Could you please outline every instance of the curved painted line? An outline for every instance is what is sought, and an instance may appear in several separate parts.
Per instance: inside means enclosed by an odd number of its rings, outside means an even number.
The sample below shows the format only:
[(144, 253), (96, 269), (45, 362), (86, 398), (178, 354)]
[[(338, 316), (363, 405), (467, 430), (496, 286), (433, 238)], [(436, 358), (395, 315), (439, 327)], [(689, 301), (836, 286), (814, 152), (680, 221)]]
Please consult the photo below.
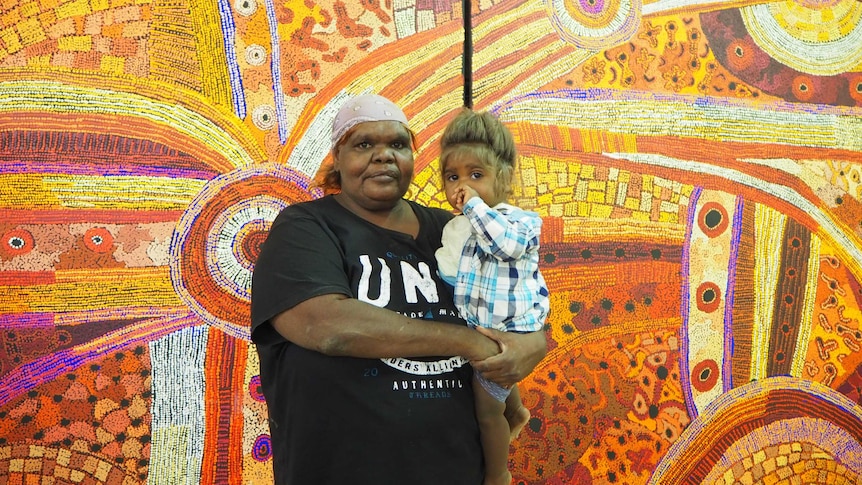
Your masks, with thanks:
[(241, 149), (239, 142), (222, 128), (203, 116), (183, 106), (166, 103), (139, 95), (102, 89), (81, 87), (50, 81), (31, 81), (0, 82), (0, 113), (15, 113), (23, 111), (41, 111), (61, 113), (112, 115), (143, 118), (155, 123), (166, 126), (219, 152), (236, 168), (253, 165), (257, 162), (249, 153)]
[(86, 164), (80, 163), (70, 164), (51, 160), (27, 161), (5, 162), (0, 166), (0, 174), (35, 174), (103, 177), (126, 176), (152, 177), (157, 178), (161, 177), (179, 179), (209, 180), (216, 176), (218, 172), (166, 166), (136, 165), (132, 168), (124, 165), (115, 163), (109, 164)]
[(223, 41), (226, 57), (229, 80), (234, 108), (236, 115), (241, 119), (245, 119), (247, 112), (242, 79), (242, 75), (238, 64), (235, 44), (236, 28), (231, 7), (228, 0), (218, 0), (218, 8), (223, 37)]
[(265, 0), (266, 13), (271, 41), (271, 71), (272, 75), (278, 134), (281, 144), (285, 143), (289, 135), (287, 128), (287, 118), (281, 74), (280, 53), (280, 48), (278, 30), (278, 21), (276, 17), (273, 0)]
[[(798, 104), (782, 102), (756, 106), (744, 101), (704, 96), (691, 96), (642, 92), (623, 92), (605, 89), (534, 92), (513, 98), (493, 107), (492, 111), (499, 114), (501, 121), (530, 121), (534, 123), (563, 125), (569, 127), (636, 135), (684, 137), (698, 139), (747, 143), (780, 141), (783, 145), (843, 149), (862, 152), (862, 108), (855, 108)], [(781, 133), (781, 138), (776, 141), (776, 133)]]
[[(816, 396), (831, 405), (862, 421), (862, 407), (844, 395), (819, 383), (787, 376), (777, 376), (750, 383), (732, 390), (722, 395), (704, 408), (700, 416), (692, 421), (671, 446), (656, 466), (648, 483), (653, 484), (665, 483), (661, 480), (677, 462), (681, 454), (691, 449), (693, 440), (707, 431), (714, 419), (720, 419), (723, 411), (741, 402), (758, 398), (766, 392), (773, 391), (796, 391)], [(686, 477), (673, 477), (677, 483), (683, 482)]]
[(690, 310), (689, 306), (690, 298), (690, 275), (689, 271), (691, 238), (697, 212), (697, 203), (702, 192), (702, 187), (695, 187), (691, 195), (688, 210), (685, 238), (682, 246), (680, 270), (681, 284), (681, 297), (680, 308), (682, 323), (680, 329), (680, 383), (687, 411), (692, 418), (697, 416), (698, 412), (691, 386), (689, 359), (689, 348), (688, 337)]
[(727, 270), (728, 278), (725, 293), (724, 336), (724, 359), (722, 372), (723, 386), (723, 391), (726, 392), (733, 388), (733, 372), (732, 359), (734, 354), (733, 311), (735, 295), (736, 273), (742, 230), (742, 215), (745, 202), (741, 196), (737, 196), (735, 211), (733, 219), (729, 261)]
[(0, 380), (0, 407), (21, 395), (40, 385), (57, 379), (67, 373), (74, 371), (91, 360), (118, 349), (125, 348), (157, 339), (185, 327), (200, 325), (202, 321), (196, 316), (190, 313), (182, 317), (170, 316), (145, 320), (109, 333), (93, 341), (42, 357), (12, 370)]
[(558, 34), (562, 39), (579, 47), (594, 50), (609, 48), (620, 44), (631, 38), (637, 31), (640, 24), (642, 7), (641, 0), (619, 0), (613, 4), (618, 13), (622, 12), (621, 16), (613, 16), (608, 24), (600, 27), (594, 28), (579, 22), (570, 15), (565, 0), (544, 0), (551, 14), (550, 20)]
[(820, 227), (843, 251), (846, 256), (846, 263), (856, 278), (862, 278), (862, 252), (841, 228), (818, 207), (789, 187), (753, 178), (749, 175), (733, 169), (711, 165), (703, 162), (678, 159), (657, 154), (615, 153), (605, 153), (602, 155), (615, 159), (695, 173), (720, 176), (739, 184), (767, 193), (793, 205), (809, 215)]
[[(788, 438), (792, 439), (790, 446), (807, 443), (831, 454), (837, 463), (851, 470), (854, 475), (862, 471), (862, 444), (844, 429), (827, 420), (820, 418), (797, 417), (777, 422), (774, 422), (742, 436), (730, 447), (726, 450), (723, 460), (715, 465), (704, 477), (701, 483), (726, 483), (724, 475), (730, 468), (727, 464), (743, 462), (752, 458), (750, 451), (753, 448), (779, 447), (788, 444)], [(835, 483), (848, 483), (836, 477)], [(766, 479), (756, 483), (770, 483)], [(848, 475), (842, 475), (845, 480)], [(743, 483), (736, 481), (732, 483)]]
[[(850, 30), (834, 40), (818, 43), (808, 42), (793, 37), (780, 23), (776, 16), (782, 13), (772, 11), (783, 3), (774, 4), (770, 3), (745, 7), (740, 9), (741, 17), (748, 33), (756, 44), (778, 62), (786, 66), (817, 76), (829, 76), (851, 71), (862, 63), (862, 23), (856, 25)], [(828, 27), (837, 27), (834, 24)], [(862, 11), (862, 6), (857, 7)]]
[(659, 0), (657, 1), (644, 4), (641, 10), (643, 17), (658, 15), (663, 15), (681, 10), (693, 11), (698, 10), (707, 10), (736, 8), (759, 2), (762, 0), (724, 1), (722, 0)]

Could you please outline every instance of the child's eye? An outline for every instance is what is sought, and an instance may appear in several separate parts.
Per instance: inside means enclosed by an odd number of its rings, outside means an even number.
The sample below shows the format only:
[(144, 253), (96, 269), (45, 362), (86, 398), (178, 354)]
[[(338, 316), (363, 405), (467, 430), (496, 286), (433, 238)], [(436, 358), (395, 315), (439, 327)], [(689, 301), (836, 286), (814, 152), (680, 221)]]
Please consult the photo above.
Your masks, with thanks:
[(445, 180), (449, 182), (452, 182), (457, 181), (458, 177), (458, 176), (454, 174), (450, 174), (445, 176)]
[(471, 174), (471, 178), (475, 180), (483, 177), (483, 173), (479, 172), (474, 172), (472, 173)]

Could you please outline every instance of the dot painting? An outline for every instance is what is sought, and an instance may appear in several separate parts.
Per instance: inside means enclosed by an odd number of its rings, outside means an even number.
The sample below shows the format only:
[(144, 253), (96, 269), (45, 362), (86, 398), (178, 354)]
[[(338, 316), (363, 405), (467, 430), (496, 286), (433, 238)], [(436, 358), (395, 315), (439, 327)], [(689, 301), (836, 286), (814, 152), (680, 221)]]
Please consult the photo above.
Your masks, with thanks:
[[(850, 0), (715, 4), (629, 0), (490, 0), (468, 4), (472, 36), (471, 102), (476, 109), (491, 111), (513, 132), (519, 157), (511, 203), (539, 213), (543, 222), (539, 265), (550, 289), (551, 311), (545, 326), (549, 352), (519, 387), (531, 420), (510, 448), (509, 466), (516, 484), (860, 483), (862, 474), (862, 143), (862, 2)], [(255, 0), (202, 2), (0, 1), (0, 469), (0, 483), (82, 484), (272, 483), (273, 445), (256, 354), (249, 335), (250, 282), (261, 247), (277, 214), (287, 206), (324, 196), (314, 181), (331, 160), (331, 122), (340, 104), (357, 93), (380, 93), (404, 109), (416, 138), (415, 171), (407, 198), (449, 211), (439, 174), (439, 137), (464, 102), (463, 3), (445, 0), (275, 2)]]

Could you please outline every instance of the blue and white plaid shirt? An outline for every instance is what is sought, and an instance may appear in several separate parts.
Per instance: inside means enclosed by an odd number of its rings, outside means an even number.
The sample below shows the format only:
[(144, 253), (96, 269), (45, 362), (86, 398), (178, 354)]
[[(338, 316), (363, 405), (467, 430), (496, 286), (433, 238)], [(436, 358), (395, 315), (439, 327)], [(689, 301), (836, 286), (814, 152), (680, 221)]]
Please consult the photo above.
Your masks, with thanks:
[(549, 292), (539, 269), (539, 239), (542, 221), (538, 214), (506, 204), (500, 204), (492, 208), (477, 197), (472, 197), (465, 205), (461, 216), (457, 216), (443, 228), (443, 247), (437, 252), (440, 271), (444, 279), (452, 283), (451, 274), (446, 274), (446, 269), (455, 266), (442, 261), (446, 253), (454, 255), (457, 248), (451, 248), (451, 242), (465, 240), (457, 265), (457, 275), (454, 281), (454, 304), (472, 327), (479, 325), (503, 331), (532, 332), (541, 330), (549, 312)]

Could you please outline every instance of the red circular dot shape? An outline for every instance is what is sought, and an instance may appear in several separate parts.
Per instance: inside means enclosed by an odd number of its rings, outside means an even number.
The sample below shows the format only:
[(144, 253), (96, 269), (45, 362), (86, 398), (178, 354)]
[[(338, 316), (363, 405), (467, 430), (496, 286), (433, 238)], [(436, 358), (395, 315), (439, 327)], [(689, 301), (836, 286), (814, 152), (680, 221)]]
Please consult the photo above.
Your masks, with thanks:
[(35, 241), (33, 236), (28, 230), (18, 228), (8, 231), (2, 235), (2, 252), (9, 256), (16, 256), (26, 254), (32, 251), (35, 246)]
[(727, 61), (731, 68), (737, 71), (744, 70), (752, 66), (755, 58), (754, 54), (756, 49), (751, 40), (747, 39), (735, 39), (728, 44), (725, 51)]
[(795, 77), (791, 83), (792, 92), (795, 98), (801, 101), (808, 101), (815, 97), (816, 92), (814, 80), (810, 77), (806, 75), (800, 75)]
[(691, 384), (697, 391), (706, 392), (714, 388), (718, 381), (719, 375), (720, 375), (717, 363), (713, 359), (708, 359), (700, 362), (695, 365), (691, 372)]
[(715, 283), (709, 282), (705, 282), (700, 284), (696, 290), (696, 302), (698, 310), (706, 313), (710, 313), (716, 310), (720, 306), (721, 300), (721, 290)]
[(729, 224), (729, 217), (727, 211), (722, 205), (715, 202), (706, 202), (698, 213), (698, 223), (699, 227), (704, 234), (711, 238), (717, 237), (725, 232)]
[(111, 233), (106, 228), (91, 228), (85, 232), (83, 240), (85, 246), (92, 251), (99, 253), (105, 253), (109, 252), (113, 249), (114, 239)]

